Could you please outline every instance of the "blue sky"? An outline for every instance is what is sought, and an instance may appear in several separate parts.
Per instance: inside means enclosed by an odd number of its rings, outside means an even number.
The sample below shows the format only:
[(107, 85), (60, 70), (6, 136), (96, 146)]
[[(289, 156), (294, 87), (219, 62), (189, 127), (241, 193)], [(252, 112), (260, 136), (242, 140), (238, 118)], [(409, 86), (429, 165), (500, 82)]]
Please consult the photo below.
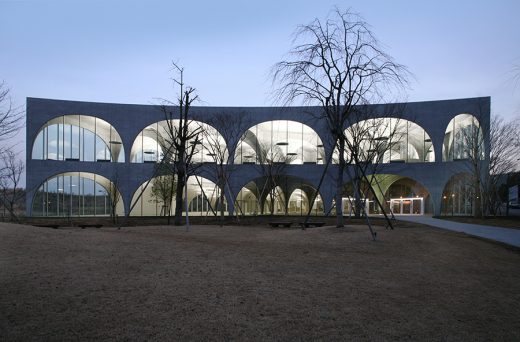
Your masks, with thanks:
[(186, 81), (197, 89), (204, 105), (219, 106), (258, 106), (273, 105), (268, 96), (272, 88), (268, 71), (291, 48), (291, 36), (297, 25), (307, 23), (316, 17), (324, 18), (335, 4), (342, 9), (350, 8), (363, 16), (391, 55), (400, 63), (405, 64), (415, 76), (407, 97), (409, 101), (416, 101), (485, 96), (492, 96), (492, 112), (510, 118), (520, 114), (520, 83), (512, 81), (514, 65), (520, 65), (520, 0), (475, 1), (326, 1), (270, 1), (96, 1), (55, 0), (11, 1), (0, 0), (0, 30), (1, 34), (0, 77), (10, 86), (15, 104), (24, 105), (26, 97), (36, 97), (118, 103), (156, 103), (155, 98), (174, 98), (170, 77), (172, 60), (184, 66)]

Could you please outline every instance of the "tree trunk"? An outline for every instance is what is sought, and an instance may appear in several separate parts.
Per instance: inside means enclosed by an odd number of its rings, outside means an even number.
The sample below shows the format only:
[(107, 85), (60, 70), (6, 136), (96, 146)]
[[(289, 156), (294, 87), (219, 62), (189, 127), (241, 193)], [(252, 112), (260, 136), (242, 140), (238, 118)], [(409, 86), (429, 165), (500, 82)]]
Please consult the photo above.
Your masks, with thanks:
[(180, 226), (184, 223), (182, 223), (183, 202), (183, 198), (185, 182), (185, 175), (184, 168), (180, 167), (177, 173), (178, 177), (176, 191), (176, 203), (175, 210), (174, 225), (176, 226)]
[(220, 193), (219, 199), (220, 211), (220, 225), (222, 228), (224, 221), (224, 200), (225, 198), (223, 188), (224, 190), (224, 181), (221, 181), (221, 188), (219, 189)]
[(339, 140), (339, 160), (337, 180), (336, 189), (336, 218), (337, 222), (336, 223), (336, 227), (341, 228), (339, 227), (344, 227), (343, 208), (342, 197), (343, 199), (343, 177), (345, 165), (344, 153), (345, 151), (345, 142), (342, 137)]
[(355, 172), (356, 176), (352, 181), (354, 193), (354, 217), (356, 218), (360, 218), (361, 216), (363, 203), (361, 199), (360, 184), (361, 183), (360, 178), (358, 174), (357, 168)]

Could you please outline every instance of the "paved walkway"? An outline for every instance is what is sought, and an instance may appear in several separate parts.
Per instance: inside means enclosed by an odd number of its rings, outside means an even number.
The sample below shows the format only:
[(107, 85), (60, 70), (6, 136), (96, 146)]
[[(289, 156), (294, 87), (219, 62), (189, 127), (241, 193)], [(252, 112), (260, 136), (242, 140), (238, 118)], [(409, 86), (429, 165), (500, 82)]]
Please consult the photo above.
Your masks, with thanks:
[(453, 231), (463, 232), (469, 235), (477, 236), (501, 242), (515, 246), (520, 247), (520, 230), (490, 226), (462, 223), (446, 220), (432, 218), (431, 216), (412, 216), (398, 215), (395, 219), (412, 222), (415, 222)]

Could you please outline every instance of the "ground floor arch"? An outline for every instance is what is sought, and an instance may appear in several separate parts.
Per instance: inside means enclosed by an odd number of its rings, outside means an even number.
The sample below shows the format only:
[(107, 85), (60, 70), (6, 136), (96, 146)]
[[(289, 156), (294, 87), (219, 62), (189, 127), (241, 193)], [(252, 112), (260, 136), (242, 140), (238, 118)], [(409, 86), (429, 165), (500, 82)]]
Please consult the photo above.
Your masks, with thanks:
[[(132, 197), (131, 207), (133, 206), (129, 216), (167, 216), (169, 212), (173, 215), (175, 209), (176, 187), (177, 182), (175, 177), (169, 175), (167, 176), (157, 176), (143, 183), (137, 188)], [(183, 192), (183, 206), (186, 202), (185, 193), (187, 187), (187, 195), (188, 211), (190, 215), (199, 216), (217, 216), (220, 212), (221, 204), (227, 213), (227, 202), (224, 198), (222, 205), (220, 199), (221, 189), (212, 181), (200, 176), (190, 176), (187, 180), (187, 185)]]
[[(346, 217), (356, 215), (356, 210), (361, 215), (367, 214), (372, 215), (378, 215), (383, 213), (377, 202), (381, 203), (386, 213), (392, 213), (395, 215), (414, 215), (433, 214), (433, 201), (428, 190), (419, 182), (409, 177), (392, 174), (374, 174), (372, 175), (367, 175), (368, 181), (364, 180), (357, 181), (353, 180), (346, 183), (343, 188), (343, 195), (342, 199), (343, 213)], [(335, 199), (333, 199), (331, 213), (335, 215)]]
[(238, 193), (235, 202), (235, 209), (238, 214), (245, 215), (306, 215), (312, 205), (311, 214), (320, 215), (324, 213), (323, 201), (321, 196), (311, 184), (303, 179), (292, 176), (279, 176), (275, 178), (260, 177), (245, 184)]
[(480, 197), (475, 190), (475, 185), (474, 178), (471, 174), (465, 173), (457, 173), (450, 178), (444, 187), (442, 194), (441, 205), (441, 215), (474, 215), (479, 203)]
[(43, 182), (35, 193), (32, 202), (32, 216), (60, 216), (64, 217), (124, 215), (124, 206), (122, 197), (115, 184), (108, 179), (95, 173), (83, 172), (65, 172), (50, 177)]

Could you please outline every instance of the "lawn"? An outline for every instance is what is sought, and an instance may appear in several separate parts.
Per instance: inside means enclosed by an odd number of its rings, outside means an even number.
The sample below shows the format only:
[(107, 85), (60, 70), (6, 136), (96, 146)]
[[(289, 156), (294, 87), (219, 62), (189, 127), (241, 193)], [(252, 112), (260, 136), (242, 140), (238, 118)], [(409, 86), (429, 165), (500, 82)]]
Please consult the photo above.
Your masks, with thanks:
[(518, 249), (452, 232), (402, 223), (392, 231), (377, 226), (378, 241), (372, 242), (366, 226), (354, 225), (341, 229), (330, 227), (307, 229), (273, 229), (255, 226), (241, 227), (193, 226), (188, 233), (182, 228), (164, 226), (90, 229), (66, 228), (55, 229), (0, 223), (0, 340), (339, 340), (441, 340), (520, 340), (520, 253)]

